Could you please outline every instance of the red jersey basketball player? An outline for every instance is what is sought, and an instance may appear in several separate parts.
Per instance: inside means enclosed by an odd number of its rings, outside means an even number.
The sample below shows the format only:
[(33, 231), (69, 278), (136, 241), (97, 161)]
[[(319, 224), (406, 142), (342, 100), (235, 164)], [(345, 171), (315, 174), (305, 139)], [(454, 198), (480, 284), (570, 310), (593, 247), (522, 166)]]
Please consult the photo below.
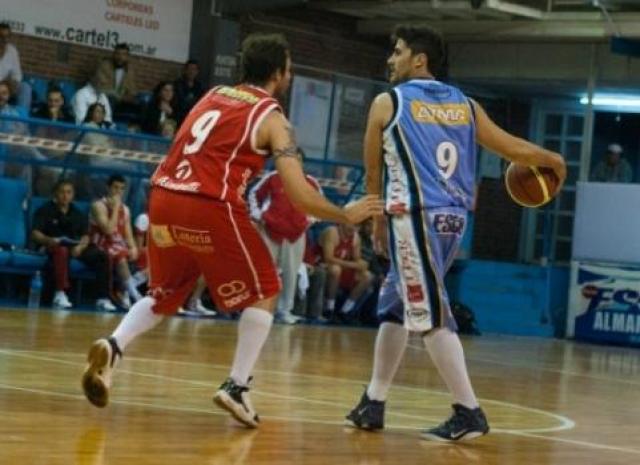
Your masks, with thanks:
[(108, 402), (112, 371), (127, 345), (138, 335), (151, 329), (167, 315), (175, 313), (193, 287), (199, 275), (203, 274), (217, 306), (226, 311), (242, 310), (238, 326), (238, 340), (230, 376), (215, 394), (214, 401), (246, 426), (256, 427), (259, 421), (248, 396), (250, 374), (268, 335), (273, 319), (272, 314), (280, 288), (277, 272), (267, 248), (251, 222), (243, 198), (247, 183), (262, 170), (267, 157), (271, 156), (292, 202), (309, 215), (331, 221), (354, 224), (383, 211), (377, 196), (368, 196), (345, 208), (340, 208), (329, 202), (306, 181), (291, 127), (275, 98), (285, 92), (289, 86), (291, 62), (287, 43), (281, 35), (253, 35), (244, 40), (242, 52), (243, 84), (235, 87), (220, 86), (212, 89), (194, 107), (182, 125), (167, 156), (153, 175), (149, 206), (150, 227), (149, 236), (150, 294), (135, 304), (109, 339), (96, 340), (89, 350), (87, 367), (82, 380), (85, 395), (95, 406), (104, 407)]

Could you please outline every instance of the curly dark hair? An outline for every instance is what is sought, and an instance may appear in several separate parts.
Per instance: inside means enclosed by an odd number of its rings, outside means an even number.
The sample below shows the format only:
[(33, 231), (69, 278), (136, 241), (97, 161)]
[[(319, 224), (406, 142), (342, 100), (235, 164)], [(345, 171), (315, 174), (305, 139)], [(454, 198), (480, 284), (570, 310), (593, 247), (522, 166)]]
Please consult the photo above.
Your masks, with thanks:
[(444, 77), (447, 71), (447, 56), (445, 43), (440, 33), (433, 29), (425, 26), (420, 27), (400, 25), (395, 28), (391, 38), (393, 45), (397, 40), (402, 39), (407, 45), (413, 55), (423, 53), (427, 56), (429, 72), (437, 78)]
[(280, 71), (284, 72), (286, 68), (287, 59), (290, 55), (290, 50), (289, 45), (285, 38), (282, 34), (251, 34), (242, 42), (241, 61), (241, 77), (242, 81), (252, 84), (261, 85), (265, 84), (275, 72)]

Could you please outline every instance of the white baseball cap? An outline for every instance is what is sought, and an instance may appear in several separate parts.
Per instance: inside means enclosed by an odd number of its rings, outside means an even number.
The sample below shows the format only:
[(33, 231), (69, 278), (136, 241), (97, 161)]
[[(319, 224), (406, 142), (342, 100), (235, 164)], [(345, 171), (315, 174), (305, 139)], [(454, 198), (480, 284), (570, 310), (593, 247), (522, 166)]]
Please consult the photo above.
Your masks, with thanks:
[(623, 152), (623, 148), (619, 144), (615, 143), (611, 143), (607, 148), (608, 152), (617, 153), (615, 154), (620, 154)]

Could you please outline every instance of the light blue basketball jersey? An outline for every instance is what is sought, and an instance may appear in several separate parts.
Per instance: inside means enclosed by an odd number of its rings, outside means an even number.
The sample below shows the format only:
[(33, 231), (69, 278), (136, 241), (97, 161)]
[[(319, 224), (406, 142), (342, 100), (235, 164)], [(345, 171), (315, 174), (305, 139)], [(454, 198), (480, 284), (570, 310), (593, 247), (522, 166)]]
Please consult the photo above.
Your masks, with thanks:
[(475, 129), (475, 116), (471, 104), (465, 95), (458, 89), (438, 81), (425, 79), (414, 79), (398, 85), (390, 92), (395, 108), (394, 116), (383, 132), (384, 164), (384, 190), (387, 211), (392, 214), (426, 208), (453, 207), (472, 208), (474, 203), (476, 154)]

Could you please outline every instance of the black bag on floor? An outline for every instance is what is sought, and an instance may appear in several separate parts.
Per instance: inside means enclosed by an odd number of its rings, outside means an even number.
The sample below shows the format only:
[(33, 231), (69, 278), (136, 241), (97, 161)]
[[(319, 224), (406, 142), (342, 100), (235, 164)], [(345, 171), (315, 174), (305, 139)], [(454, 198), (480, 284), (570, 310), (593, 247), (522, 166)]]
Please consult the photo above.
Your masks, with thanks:
[(451, 307), (452, 313), (458, 326), (458, 330), (460, 334), (477, 335), (481, 334), (478, 328), (474, 313), (472, 311), (469, 307), (459, 302), (452, 302)]

